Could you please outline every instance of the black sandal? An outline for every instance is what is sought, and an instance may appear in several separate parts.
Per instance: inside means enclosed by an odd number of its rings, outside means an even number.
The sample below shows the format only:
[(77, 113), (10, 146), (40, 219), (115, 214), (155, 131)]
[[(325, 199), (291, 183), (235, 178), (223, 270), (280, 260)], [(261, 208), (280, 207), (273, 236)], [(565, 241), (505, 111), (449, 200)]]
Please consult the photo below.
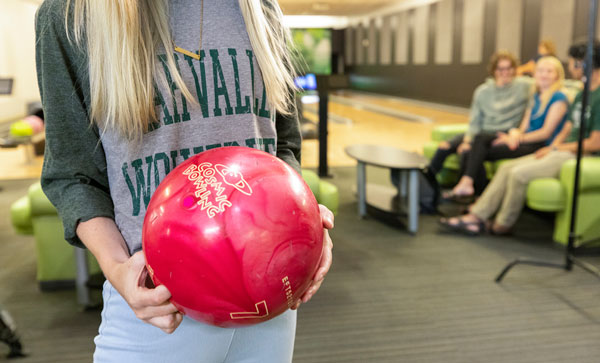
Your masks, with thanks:
[[(466, 222), (460, 217), (455, 217), (458, 219), (458, 223), (454, 224), (450, 223), (450, 218), (443, 218), (439, 220), (439, 224), (447, 230), (449, 231), (467, 235), (470, 236), (477, 236), (481, 234), (485, 229), (485, 222), (480, 220), (471, 222)], [(476, 230), (472, 230), (468, 228), (471, 226), (476, 226), (479, 228)]]
[(474, 194), (468, 195), (464, 195), (456, 194), (451, 190), (446, 192), (442, 193), (442, 198), (447, 201), (450, 201), (455, 202), (459, 204), (472, 204), (475, 200), (475, 196)]
[(498, 230), (494, 229), (493, 224), (488, 228), (490, 234), (496, 236), (511, 236), (513, 233), (513, 231), (512, 227), (507, 229), (503, 231), (496, 231)]

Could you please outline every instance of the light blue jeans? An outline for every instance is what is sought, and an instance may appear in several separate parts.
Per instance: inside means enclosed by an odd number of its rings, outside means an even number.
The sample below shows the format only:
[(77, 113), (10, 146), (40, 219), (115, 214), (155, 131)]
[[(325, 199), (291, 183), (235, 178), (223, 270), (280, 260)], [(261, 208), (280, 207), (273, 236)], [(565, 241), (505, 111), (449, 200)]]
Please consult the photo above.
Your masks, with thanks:
[(138, 319), (127, 303), (110, 283), (105, 282), (103, 290), (104, 307), (102, 313), (102, 320), (99, 330), (99, 334), (95, 339), (96, 349), (94, 355), (94, 362), (101, 363), (143, 363), (175, 362), (180, 363), (196, 362), (200, 363), (283, 363), (292, 361), (296, 323), (296, 311), (289, 310), (283, 314), (264, 323), (242, 328), (221, 328), (197, 322), (185, 316), (179, 327), (170, 335)]

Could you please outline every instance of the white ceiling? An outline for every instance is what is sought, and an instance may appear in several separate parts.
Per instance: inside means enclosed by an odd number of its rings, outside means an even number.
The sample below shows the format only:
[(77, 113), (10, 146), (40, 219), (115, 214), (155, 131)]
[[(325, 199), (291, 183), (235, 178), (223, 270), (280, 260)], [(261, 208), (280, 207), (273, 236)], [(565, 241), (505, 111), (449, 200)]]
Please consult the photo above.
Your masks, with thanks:
[[(376, 11), (383, 8), (410, 3), (416, 3), (423, 0), (278, 0), (279, 3), (285, 15), (321, 15), (336, 16), (359, 17)], [(41, 4), (44, 0), (21, 0), (19, 1)]]

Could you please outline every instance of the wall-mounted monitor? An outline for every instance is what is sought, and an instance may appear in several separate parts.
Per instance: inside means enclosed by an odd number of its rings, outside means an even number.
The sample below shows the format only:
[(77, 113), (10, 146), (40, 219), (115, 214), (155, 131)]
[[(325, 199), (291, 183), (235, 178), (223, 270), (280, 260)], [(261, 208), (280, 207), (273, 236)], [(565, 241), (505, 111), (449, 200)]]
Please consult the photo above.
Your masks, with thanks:
[(299, 76), (295, 78), (294, 82), (297, 87), (303, 90), (307, 91), (312, 90), (316, 90), (317, 88), (317, 83), (315, 74), (309, 73), (302, 76)]

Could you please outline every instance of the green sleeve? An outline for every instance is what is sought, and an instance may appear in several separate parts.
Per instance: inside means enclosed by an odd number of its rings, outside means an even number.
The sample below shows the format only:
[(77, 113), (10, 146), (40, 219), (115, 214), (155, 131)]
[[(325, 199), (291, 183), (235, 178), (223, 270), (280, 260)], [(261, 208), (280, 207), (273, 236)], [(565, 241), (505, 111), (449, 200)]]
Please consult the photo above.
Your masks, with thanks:
[(98, 129), (90, 125), (88, 114), (89, 86), (87, 74), (87, 61), (84, 50), (77, 49), (67, 40), (64, 23), (65, 0), (47, 0), (41, 6), (36, 15), (36, 62), (38, 81), (44, 112), (46, 127), (46, 148), (41, 180), (42, 187), (44, 192), (57, 209), (64, 226), (65, 239), (70, 243), (77, 246), (83, 246), (76, 234), (77, 223), (101, 216), (114, 218), (114, 208), (109, 192), (105, 155), (99, 138)]
[(291, 114), (287, 115), (276, 113), (276, 120), (277, 144), (277, 156), (283, 160), (299, 173), (301, 172), (300, 168), (301, 146), (301, 135), (298, 116), (295, 109)]
[(581, 91), (577, 93), (572, 103), (569, 104), (567, 120), (571, 121), (571, 122), (575, 123), (573, 119), (573, 112), (575, 111), (576, 107), (577, 104), (581, 102), (582, 92), (583, 91)]
[[(591, 116), (590, 120), (588, 121), (591, 125), (590, 126), (590, 133), (593, 131), (600, 131), (600, 99), (598, 99), (598, 101), (593, 104), (591, 108), (590, 116)], [(589, 97), (592, 99), (593, 101), (593, 97)]]

